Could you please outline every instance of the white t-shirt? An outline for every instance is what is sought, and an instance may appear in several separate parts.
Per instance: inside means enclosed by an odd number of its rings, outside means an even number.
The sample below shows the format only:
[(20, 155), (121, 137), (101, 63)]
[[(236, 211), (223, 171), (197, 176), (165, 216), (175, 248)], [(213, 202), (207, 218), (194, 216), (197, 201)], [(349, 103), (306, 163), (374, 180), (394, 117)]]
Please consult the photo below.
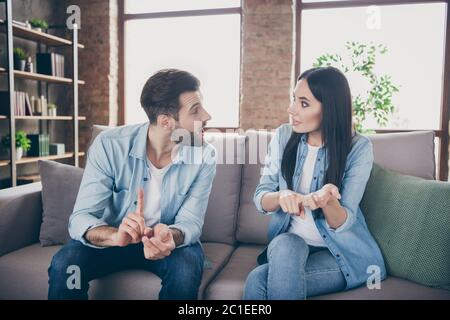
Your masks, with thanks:
[[(325, 247), (327, 246), (320, 234), (314, 221), (311, 210), (305, 207), (305, 220), (298, 216), (293, 215), (289, 227), (288, 232), (294, 233), (303, 238), (308, 245), (320, 247)], [(320, 148), (308, 144), (308, 149), (307, 156), (305, 160), (300, 179), (298, 192), (305, 195), (310, 193), (310, 187), (313, 176), (314, 168), (318, 152)]]
[(150, 227), (154, 225), (160, 221), (161, 215), (161, 204), (160, 206), (162, 183), (164, 175), (170, 167), (172, 163), (171, 163), (160, 169), (156, 168), (151, 161), (147, 159), (150, 171), (150, 177), (149, 181), (145, 184), (144, 193), (144, 217), (146, 226)]

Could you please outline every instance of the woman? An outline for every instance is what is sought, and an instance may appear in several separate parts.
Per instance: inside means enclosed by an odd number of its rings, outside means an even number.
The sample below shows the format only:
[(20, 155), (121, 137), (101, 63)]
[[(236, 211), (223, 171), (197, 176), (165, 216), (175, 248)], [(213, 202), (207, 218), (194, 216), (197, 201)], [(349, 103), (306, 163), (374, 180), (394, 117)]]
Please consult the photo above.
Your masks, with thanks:
[(262, 177), (254, 195), (255, 205), (261, 213), (273, 215), (269, 227), (269, 245), (258, 258), (259, 265), (247, 277), (244, 292), (244, 299), (299, 299), (349, 289), (365, 283), (369, 278), (381, 281), (386, 275), (383, 258), (379, 248), (369, 231), (359, 206), (370, 174), (373, 162), (372, 144), (369, 139), (352, 131), (351, 94), (347, 79), (338, 69), (330, 67), (308, 69), (298, 78), (291, 105), (288, 109), (291, 124), (284, 124), (277, 129), (269, 145)]

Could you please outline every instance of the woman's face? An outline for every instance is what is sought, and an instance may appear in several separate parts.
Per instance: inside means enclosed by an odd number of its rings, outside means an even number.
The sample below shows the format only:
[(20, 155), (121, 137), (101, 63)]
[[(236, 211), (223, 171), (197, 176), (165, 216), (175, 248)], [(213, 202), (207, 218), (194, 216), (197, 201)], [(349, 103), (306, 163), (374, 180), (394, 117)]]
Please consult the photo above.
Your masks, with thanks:
[(319, 130), (322, 119), (322, 105), (314, 96), (310, 90), (307, 82), (305, 79), (301, 79), (297, 84), (294, 91), (292, 102), (288, 110), (290, 121), (294, 132), (299, 133), (306, 133)]

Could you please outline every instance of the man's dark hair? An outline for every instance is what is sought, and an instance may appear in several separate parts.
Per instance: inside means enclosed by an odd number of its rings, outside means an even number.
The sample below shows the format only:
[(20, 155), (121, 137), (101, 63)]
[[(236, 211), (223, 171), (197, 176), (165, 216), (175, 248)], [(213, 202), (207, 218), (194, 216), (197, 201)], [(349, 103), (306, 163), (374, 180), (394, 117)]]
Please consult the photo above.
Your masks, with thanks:
[(183, 92), (196, 91), (199, 89), (200, 83), (198, 79), (190, 73), (188, 72), (176, 69), (163, 69), (152, 75), (146, 82), (141, 93), (140, 102), (150, 121), (150, 123), (155, 124), (158, 116), (162, 114), (171, 116), (178, 120), (178, 114), (180, 107), (179, 97)]

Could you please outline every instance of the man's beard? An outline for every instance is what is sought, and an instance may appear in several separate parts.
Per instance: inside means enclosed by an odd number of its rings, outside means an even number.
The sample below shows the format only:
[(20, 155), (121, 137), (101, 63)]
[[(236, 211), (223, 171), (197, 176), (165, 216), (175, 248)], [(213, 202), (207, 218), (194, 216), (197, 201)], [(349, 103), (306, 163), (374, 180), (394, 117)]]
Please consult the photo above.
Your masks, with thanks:
[(181, 128), (176, 128), (172, 133), (172, 141), (181, 146), (188, 146), (195, 147), (202, 146), (203, 144), (203, 136), (194, 132), (191, 132), (185, 129)]

